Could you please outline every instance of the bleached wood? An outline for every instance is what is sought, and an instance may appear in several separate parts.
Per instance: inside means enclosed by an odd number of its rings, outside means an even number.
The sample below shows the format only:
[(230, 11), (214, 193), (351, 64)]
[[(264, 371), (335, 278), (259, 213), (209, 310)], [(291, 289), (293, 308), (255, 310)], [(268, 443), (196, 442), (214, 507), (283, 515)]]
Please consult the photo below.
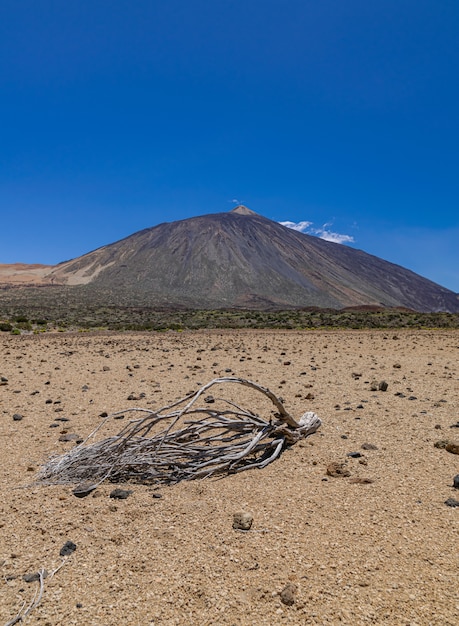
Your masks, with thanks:
[[(84, 442), (65, 454), (51, 459), (43, 467), (39, 475), (40, 481), (52, 484), (81, 484), (81, 491), (95, 489), (104, 479), (118, 482), (133, 481), (143, 483), (169, 483), (206, 477), (221, 473), (236, 473), (248, 469), (265, 467), (279, 456), (283, 448), (315, 432), (321, 426), (321, 419), (313, 412), (307, 412), (298, 421), (290, 415), (279, 398), (267, 388), (246, 379), (231, 377), (213, 379), (194, 393), (156, 411), (136, 407), (116, 412), (105, 418)], [(212, 386), (226, 384), (239, 384), (259, 392), (271, 400), (276, 409), (274, 417), (263, 419), (254, 412), (222, 398), (217, 399), (222, 408), (197, 406), (197, 402)], [(142, 414), (141, 417), (130, 420), (117, 435), (93, 442), (94, 437), (108, 421), (121, 413)], [(155, 428), (165, 422), (164, 428), (155, 434)]]

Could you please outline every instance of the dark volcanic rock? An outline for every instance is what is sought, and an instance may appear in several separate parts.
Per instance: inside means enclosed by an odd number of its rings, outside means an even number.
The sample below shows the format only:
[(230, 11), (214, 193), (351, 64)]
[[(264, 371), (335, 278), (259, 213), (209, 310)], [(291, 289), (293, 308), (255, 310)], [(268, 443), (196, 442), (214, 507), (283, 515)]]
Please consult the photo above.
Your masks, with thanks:
[(110, 498), (115, 499), (127, 499), (132, 492), (132, 490), (127, 490), (119, 488), (115, 488), (110, 494)]
[(60, 551), (60, 556), (67, 556), (73, 553), (76, 549), (77, 548), (76, 544), (71, 541), (67, 541), (62, 547)]

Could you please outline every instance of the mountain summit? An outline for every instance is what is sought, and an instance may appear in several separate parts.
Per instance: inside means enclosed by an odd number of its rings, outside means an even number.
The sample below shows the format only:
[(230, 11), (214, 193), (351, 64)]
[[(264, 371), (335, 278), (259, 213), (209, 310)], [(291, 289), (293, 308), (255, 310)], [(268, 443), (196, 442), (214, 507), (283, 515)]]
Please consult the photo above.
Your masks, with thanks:
[(205, 215), (159, 225), (137, 232), (123, 239), (43, 271), (41, 284), (80, 285), (83, 292), (87, 290), (115, 303), (163, 307), (268, 309), (273, 308), (316, 307), (341, 308), (355, 306), (404, 307), (420, 311), (459, 311), (459, 295), (399, 266), (358, 250), (289, 229), (240, 205), (228, 212)]
[(230, 213), (233, 213), (241, 215), (246, 215), (257, 216), (258, 214), (250, 209), (243, 205), (239, 205), (230, 211)]

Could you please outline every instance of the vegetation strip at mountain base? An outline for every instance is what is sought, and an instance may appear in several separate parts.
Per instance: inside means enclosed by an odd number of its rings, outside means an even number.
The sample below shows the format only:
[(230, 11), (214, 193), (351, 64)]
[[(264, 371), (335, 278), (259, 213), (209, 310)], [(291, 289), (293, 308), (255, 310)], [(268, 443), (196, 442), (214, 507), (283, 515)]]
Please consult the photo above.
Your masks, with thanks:
[(354, 309), (341, 310), (325, 309), (270, 311), (224, 310), (156, 310), (145, 307), (119, 307), (101, 306), (89, 307), (69, 306), (57, 303), (53, 306), (24, 304), (13, 302), (8, 303), (0, 301), (0, 331), (18, 333), (31, 332), (38, 333), (53, 330), (91, 330), (98, 329), (119, 331), (128, 330), (140, 331), (142, 330), (153, 331), (212, 329), (319, 329), (424, 328), (459, 328), (459, 314), (442, 312), (422, 313), (401, 309), (386, 309), (376, 310)]

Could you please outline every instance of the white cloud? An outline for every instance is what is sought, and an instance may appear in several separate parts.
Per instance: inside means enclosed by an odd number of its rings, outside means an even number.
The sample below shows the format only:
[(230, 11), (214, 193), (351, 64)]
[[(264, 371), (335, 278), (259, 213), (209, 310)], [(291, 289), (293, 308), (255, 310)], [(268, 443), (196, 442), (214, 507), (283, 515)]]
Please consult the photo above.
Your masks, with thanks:
[(329, 223), (324, 224), (322, 227), (318, 228), (313, 227), (313, 222), (307, 221), (294, 222), (290, 221), (284, 221), (279, 224), (300, 232), (316, 236), (327, 241), (341, 244), (354, 242), (354, 238), (350, 235), (338, 233), (329, 230), (328, 227), (332, 225)]
[(330, 231), (323, 228), (321, 229), (313, 229), (313, 233), (325, 240), (328, 241), (341, 244), (346, 243), (354, 243), (354, 239), (351, 235), (342, 234)]
[(301, 232), (307, 232), (308, 228), (312, 225), (312, 222), (306, 221), (302, 221), (297, 223), (289, 221), (283, 221), (285, 222), (280, 222), (280, 224), (294, 230)]

